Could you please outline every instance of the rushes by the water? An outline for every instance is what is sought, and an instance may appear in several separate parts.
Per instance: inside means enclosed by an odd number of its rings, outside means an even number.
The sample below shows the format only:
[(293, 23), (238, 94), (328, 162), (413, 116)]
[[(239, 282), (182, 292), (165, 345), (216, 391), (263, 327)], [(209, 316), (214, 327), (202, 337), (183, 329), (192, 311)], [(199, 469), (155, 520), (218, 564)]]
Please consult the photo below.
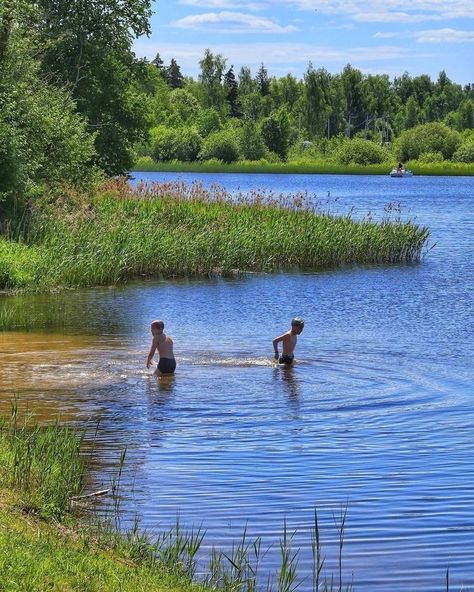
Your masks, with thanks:
[(231, 196), (218, 186), (206, 191), (199, 183), (188, 186), (181, 183), (142, 185), (133, 191), (126, 182), (119, 180), (108, 185), (102, 192), (92, 198), (72, 197), (65, 203), (48, 206), (35, 212), (32, 224), (31, 244), (36, 245), (34, 275), (30, 285), (38, 289), (65, 286), (111, 284), (142, 276), (197, 276), (251, 271), (314, 270), (358, 264), (417, 262), (430, 231), (413, 223), (387, 219), (377, 222), (370, 219), (355, 221), (350, 215), (333, 216), (319, 209), (303, 194), (287, 196), (259, 193)]
[(45, 427), (35, 424), (28, 415), (19, 418), (18, 407), (15, 401), (12, 405), (11, 418), (7, 422), (0, 418), (0, 470), (3, 483), (21, 492), (23, 508), (45, 516), (59, 518), (68, 511), (72, 497), (80, 491), (84, 474), (84, 463), (80, 454), (82, 438), (66, 427), (62, 427), (57, 424)]

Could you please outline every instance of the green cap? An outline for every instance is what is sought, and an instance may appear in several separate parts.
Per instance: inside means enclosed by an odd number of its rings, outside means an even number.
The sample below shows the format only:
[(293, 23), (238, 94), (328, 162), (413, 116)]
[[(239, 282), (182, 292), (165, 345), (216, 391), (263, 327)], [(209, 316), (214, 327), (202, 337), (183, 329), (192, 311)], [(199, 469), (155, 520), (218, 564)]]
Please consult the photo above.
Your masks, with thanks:
[(299, 326), (304, 327), (304, 320), (300, 317), (297, 316), (292, 319), (291, 324), (293, 326)]

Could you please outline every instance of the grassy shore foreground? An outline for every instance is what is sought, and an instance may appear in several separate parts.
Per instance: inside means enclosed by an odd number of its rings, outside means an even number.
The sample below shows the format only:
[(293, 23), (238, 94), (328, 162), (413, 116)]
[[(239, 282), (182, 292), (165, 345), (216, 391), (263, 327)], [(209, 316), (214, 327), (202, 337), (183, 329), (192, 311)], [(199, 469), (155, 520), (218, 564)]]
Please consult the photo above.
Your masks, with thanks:
[[(157, 591), (182, 592), (220, 590), (224, 592), (255, 592), (257, 588), (259, 564), (264, 554), (260, 539), (248, 540), (245, 533), (227, 552), (213, 549), (207, 562), (201, 561), (200, 574), (197, 578), (197, 555), (205, 535), (201, 528), (183, 531), (178, 520), (175, 526), (152, 539), (136, 525), (128, 532), (121, 532), (113, 522), (94, 520), (89, 512), (87, 521), (77, 513), (78, 506), (83, 514), (91, 494), (81, 494), (86, 468), (81, 451), (82, 436), (58, 424), (47, 427), (36, 426), (27, 416), (19, 419), (17, 407), (13, 405), (12, 418), (0, 421), (0, 552), (0, 589), (7, 591), (27, 590), (41, 592), (45, 590), (145, 592)], [(314, 559), (314, 589), (329, 592), (352, 589), (352, 585), (343, 582), (342, 557), (346, 511), (342, 511), (339, 532), (338, 574), (325, 575), (316, 511), (312, 544)], [(294, 592), (298, 585), (297, 578), (298, 552), (292, 548), (293, 534), (288, 531), (285, 524), (279, 544), (281, 563), (274, 576), (268, 578), (267, 592)], [(120, 515), (118, 488), (125, 455), (123, 451), (117, 479), (112, 480), (111, 488), (115, 515)], [(94, 513), (94, 505), (87, 509)]]
[[(345, 165), (327, 162), (296, 161), (273, 163), (262, 161), (242, 161), (228, 164), (218, 161), (206, 161), (184, 162), (176, 161), (158, 162), (149, 157), (142, 157), (137, 160), (134, 167), (134, 171), (152, 172), (236, 173), (271, 174), (321, 174), (366, 175), (388, 175), (396, 163), (386, 163), (366, 165)], [(455, 163), (447, 161), (432, 163), (424, 163), (416, 161), (405, 162), (405, 168), (413, 171), (416, 176), (422, 175), (431, 176), (474, 176), (474, 164), (462, 163)]]
[(397, 216), (377, 221), (368, 218), (358, 221), (349, 216), (331, 216), (303, 194), (288, 196), (255, 193), (233, 196), (218, 186), (208, 190), (198, 184), (187, 185), (180, 183), (140, 185), (133, 190), (125, 179), (110, 182), (94, 195), (72, 194), (35, 206), (20, 240), (0, 239), (0, 288), (44, 290), (61, 287), (113, 284), (135, 277), (228, 275), (237, 272), (271, 272), (283, 270), (315, 270), (362, 264), (388, 264), (418, 261), (429, 235), (428, 229), (410, 222), (402, 222)]

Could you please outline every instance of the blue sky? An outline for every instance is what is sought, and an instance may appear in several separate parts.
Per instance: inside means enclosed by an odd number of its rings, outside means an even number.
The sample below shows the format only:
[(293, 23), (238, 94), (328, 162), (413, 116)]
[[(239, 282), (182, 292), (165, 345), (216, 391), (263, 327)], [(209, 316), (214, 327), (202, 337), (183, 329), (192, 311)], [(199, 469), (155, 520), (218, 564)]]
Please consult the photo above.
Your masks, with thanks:
[(454, 82), (465, 84), (474, 81), (474, 0), (192, 0), (159, 0), (154, 2), (154, 14), (151, 21), (152, 31), (150, 38), (143, 37), (135, 42), (134, 49), (138, 56), (152, 59), (158, 51), (166, 63), (174, 56), (185, 75), (197, 76), (199, 69), (198, 63), (206, 48), (227, 58), (227, 66), (233, 65), (236, 72), (243, 65), (248, 65), (254, 73), (263, 61), (271, 75), (282, 76), (289, 72), (301, 78), (310, 60), (315, 68), (322, 67), (333, 73), (340, 72), (348, 62), (366, 73), (386, 73), (392, 78), (408, 71), (410, 75), (429, 74), (434, 80), (443, 68)]

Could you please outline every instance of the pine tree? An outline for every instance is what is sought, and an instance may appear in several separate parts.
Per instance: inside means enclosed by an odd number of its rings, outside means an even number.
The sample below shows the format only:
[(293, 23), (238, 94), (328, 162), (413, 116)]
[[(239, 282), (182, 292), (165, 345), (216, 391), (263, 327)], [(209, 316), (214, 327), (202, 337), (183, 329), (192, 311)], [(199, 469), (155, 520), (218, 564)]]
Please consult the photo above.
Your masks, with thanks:
[(256, 81), (259, 91), (262, 96), (267, 96), (270, 91), (270, 79), (268, 75), (268, 72), (265, 67), (263, 63), (262, 63), (256, 75)]
[(238, 100), (238, 86), (233, 70), (233, 66), (231, 66), (224, 76), (224, 84), (226, 91), (226, 100), (230, 107), (230, 115), (233, 117), (239, 117), (241, 114), (239, 107)]
[(177, 63), (175, 59), (172, 58), (170, 64), (166, 70), (166, 79), (169, 85), (173, 89), (182, 88), (184, 85), (184, 78), (181, 72), (180, 67)]

